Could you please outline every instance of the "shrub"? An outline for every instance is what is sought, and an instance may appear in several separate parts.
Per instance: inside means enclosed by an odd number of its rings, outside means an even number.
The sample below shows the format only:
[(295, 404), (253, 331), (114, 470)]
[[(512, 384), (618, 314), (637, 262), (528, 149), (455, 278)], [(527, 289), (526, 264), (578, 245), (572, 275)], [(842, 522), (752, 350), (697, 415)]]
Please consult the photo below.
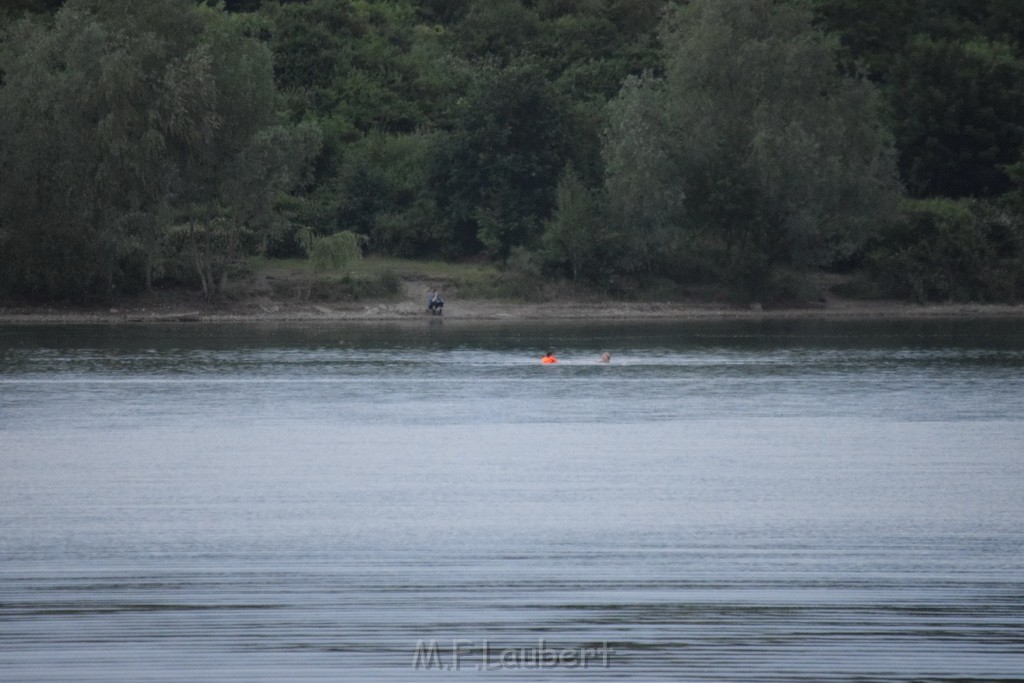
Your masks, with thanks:
[(361, 244), (363, 238), (350, 231), (342, 231), (326, 237), (315, 236), (307, 227), (297, 233), (297, 239), (306, 252), (315, 271), (322, 272), (329, 270), (342, 270), (352, 263), (358, 261), (362, 258)]
[(932, 301), (1016, 301), (1024, 289), (1024, 232), (1020, 216), (992, 204), (971, 200), (930, 199), (905, 201), (901, 206), (899, 219), (868, 254), (868, 268), (889, 295), (925, 302)]

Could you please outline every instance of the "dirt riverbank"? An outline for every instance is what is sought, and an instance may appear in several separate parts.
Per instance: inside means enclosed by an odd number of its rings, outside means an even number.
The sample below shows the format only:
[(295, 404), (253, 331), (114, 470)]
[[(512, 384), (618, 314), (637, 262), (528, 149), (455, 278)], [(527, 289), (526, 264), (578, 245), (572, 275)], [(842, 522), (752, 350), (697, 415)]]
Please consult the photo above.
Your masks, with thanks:
[[(865, 301), (833, 299), (812, 306), (782, 307), (743, 306), (703, 302), (571, 302), (517, 303), (489, 300), (463, 300), (449, 297), (442, 318), (447, 321), (588, 321), (757, 319), (894, 319), (1005, 317), (1024, 318), (1024, 306), (947, 303), (924, 305), (895, 301)], [(109, 324), (195, 322), (250, 322), (411, 321), (430, 318), (423, 303), (406, 296), (397, 299), (354, 303), (340, 302), (315, 303), (258, 299), (211, 304), (198, 299), (186, 301), (138, 300), (111, 306), (88, 308), (64, 307), (0, 307), (0, 324)]]

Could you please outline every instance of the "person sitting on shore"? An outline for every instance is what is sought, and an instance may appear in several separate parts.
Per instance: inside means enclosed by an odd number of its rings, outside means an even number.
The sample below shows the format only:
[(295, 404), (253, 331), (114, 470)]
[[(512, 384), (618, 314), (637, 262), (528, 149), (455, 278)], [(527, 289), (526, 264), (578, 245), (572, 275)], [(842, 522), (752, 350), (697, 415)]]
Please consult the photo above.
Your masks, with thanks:
[(542, 364), (555, 364), (559, 361), (553, 356), (553, 351), (548, 350), (541, 360)]
[(427, 307), (427, 311), (435, 315), (442, 315), (443, 313), (444, 300), (443, 299), (436, 290), (432, 290), (428, 300)]

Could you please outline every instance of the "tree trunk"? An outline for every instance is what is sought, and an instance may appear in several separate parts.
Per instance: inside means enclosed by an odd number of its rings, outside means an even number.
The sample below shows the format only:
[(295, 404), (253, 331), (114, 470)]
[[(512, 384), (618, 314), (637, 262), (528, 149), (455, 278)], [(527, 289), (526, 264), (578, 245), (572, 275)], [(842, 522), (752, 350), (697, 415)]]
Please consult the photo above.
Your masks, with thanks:
[(204, 275), (205, 281), (204, 290), (207, 295), (207, 299), (217, 299), (219, 294), (216, 289), (216, 280), (214, 272), (213, 257), (211, 251), (211, 245), (212, 237), (209, 232), (209, 226), (207, 226), (207, 231), (203, 246), (204, 260)]
[(215, 294), (217, 299), (221, 298), (226, 288), (228, 279), (228, 270), (225, 263), (225, 265), (216, 284)]
[(201, 258), (195, 234), (195, 221), (189, 221), (189, 240), (193, 258), (193, 262), (200, 279), (205, 299), (210, 299), (211, 293), (207, 277), (207, 273)]
[(228, 278), (228, 273), (230, 266), (235, 260), (240, 241), (241, 226), (233, 224), (223, 256), (223, 261), (221, 265), (221, 271), (217, 280), (215, 291), (217, 298), (220, 298), (226, 289)]

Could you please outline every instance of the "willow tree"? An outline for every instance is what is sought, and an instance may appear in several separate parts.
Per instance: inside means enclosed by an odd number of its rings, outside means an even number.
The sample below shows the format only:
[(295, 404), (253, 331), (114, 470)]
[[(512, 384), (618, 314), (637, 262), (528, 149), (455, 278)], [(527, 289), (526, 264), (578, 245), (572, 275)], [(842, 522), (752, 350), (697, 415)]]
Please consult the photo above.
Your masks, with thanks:
[[(0, 90), (0, 166), (5, 186), (0, 192), (0, 223), (6, 224), (4, 250), (9, 258), (1, 265), (10, 287), (35, 295), (80, 298), (106, 296), (139, 269), (147, 285), (161, 228), (167, 221), (171, 185), (176, 174), (168, 153), (175, 139), (189, 138), (204, 127), (194, 103), (201, 103), (209, 88), (198, 87), (181, 62), (204, 27), (194, 9), (177, 0), (157, 0), (139, 5), (123, 0), (74, 0), (66, 4), (49, 23), (25, 19), (13, 25), (0, 46), (0, 71), (5, 75)], [(183, 77), (169, 78), (176, 64)]]
[(647, 259), (660, 250), (671, 250), (686, 237), (697, 235), (703, 248), (715, 251), (730, 279), (755, 293), (764, 287), (777, 266), (807, 269), (833, 262), (851, 253), (873, 229), (893, 218), (900, 192), (891, 140), (881, 121), (876, 90), (867, 80), (845, 74), (837, 69), (838, 43), (812, 26), (812, 15), (799, 5), (760, 0), (696, 0), (668, 11), (661, 27), (665, 75), (631, 79), (611, 106), (604, 151), (608, 166), (606, 184), (613, 217), (637, 234), (633, 243)]
[(224, 286), (228, 270), (243, 252), (243, 236), (264, 233), (281, 219), (275, 199), (298, 183), (320, 144), (319, 132), (311, 127), (277, 127), (276, 99), (270, 52), (247, 35), (237, 19), (220, 10), (183, 0), (69, 0), (48, 23), (28, 18), (12, 24), (0, 44), (0, 177), (4, 179), (0, 194), (0, 288), (46, 298), (99, 298), (148, 285), (158, 255), (174, 262), (185, 254), (164, 249), (174, 218), (185, 216), (192, 229), (188, 252), (209, 295), (216, 296)]
[(455, 115), (454, 129), (445, 141), (440, 142), (433, 161), (433, 180), (438, 206), (451, 234), (464, 253), (475, 253), (481, 245), (492, 258), (505, 261), (515, 246), (534, 247), (539, 240), (545, 219), (549, 218), (554, 207), (557, 182), (569, 155), (570, 130), (566, 102), (545, 79), (536, 64), (523, 62), (501, 69), (483, 66)]
[(186, 222), (185, 251), (199, 278), (206, 298), (217, 299), (223, 294), (231, 271), (245, 254), (246, 243), (258, 243), (286, 218), (278, 211), (279, 199), (302, 184), (321, 145), (321, 132), (314, 125), (285, 126), (277, 125), (277, 94), (273, 80), (272, 56), (268, 47), (240, 33), (231, 16), (205, 9), (206, 40), (196, 48), (201, 62), (203, 54), (217, 55), (200, 70), (200, 80), (213, 84), (214, 96), (202, 106), (208, 127), (201, 133), (207, 144), (188, 144), (176, 150), (180, 172), (179, 195)]

